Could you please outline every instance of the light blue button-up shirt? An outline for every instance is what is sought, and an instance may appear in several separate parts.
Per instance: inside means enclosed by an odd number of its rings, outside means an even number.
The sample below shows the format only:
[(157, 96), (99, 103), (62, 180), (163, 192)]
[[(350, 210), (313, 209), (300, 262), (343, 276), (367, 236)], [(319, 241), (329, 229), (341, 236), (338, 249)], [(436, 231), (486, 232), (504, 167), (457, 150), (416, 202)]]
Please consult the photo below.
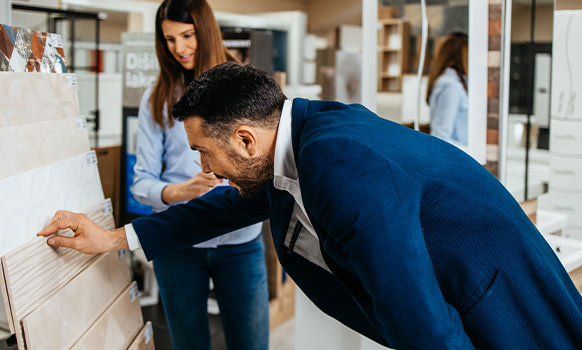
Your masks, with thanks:
[(431, 135), (438, 137), (448, 142), (458, 145), (468, 145), (468, 96), (455, 70), (451, 68), (446, 68), (444, 72), (439, 76), (435, 82), (429, 99)]
[[(139, 127), (137, 137), (137, 159), (134, 169), (135, 175), (131, 190), (135, 198), (140, 202), (152, 206), (156, 213), (167, 209), (168, 205), (163, 202), (161, 195), (162, 191), (168, 184), (184, 182), (201, 171), (199, 152), (190, 149), (183, 123), (175, 121), (173, 128), (163, 129), (154, 121), (149, 101), (152, 89), (151, 87), (145, 92), (139, 107), (138, 120)], [(261, 224), (259, 223), (229, 233), (193, 246), (199, 248), (212, 248), (222, 245), (247, 243), (257, 237), (261, 230)], [(227, 181), (222, 185), (228, 185)]]

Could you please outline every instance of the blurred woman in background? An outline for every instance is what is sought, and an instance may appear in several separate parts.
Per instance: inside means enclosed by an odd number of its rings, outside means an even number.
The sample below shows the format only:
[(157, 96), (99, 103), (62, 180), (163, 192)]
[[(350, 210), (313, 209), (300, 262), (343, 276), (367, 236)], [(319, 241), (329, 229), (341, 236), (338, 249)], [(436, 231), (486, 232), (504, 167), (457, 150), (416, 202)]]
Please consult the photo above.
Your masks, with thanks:
[(467, 82), (468, 60), (468, 38), (466, 34), (457, 32), (449, 35), (442, 44), (432, 65), (429, 76), (427, 95), (427, 102), (430, 108), (430, 120), (431, 134), (451, 143), (464, 146), (468, 145), (468, 107)]

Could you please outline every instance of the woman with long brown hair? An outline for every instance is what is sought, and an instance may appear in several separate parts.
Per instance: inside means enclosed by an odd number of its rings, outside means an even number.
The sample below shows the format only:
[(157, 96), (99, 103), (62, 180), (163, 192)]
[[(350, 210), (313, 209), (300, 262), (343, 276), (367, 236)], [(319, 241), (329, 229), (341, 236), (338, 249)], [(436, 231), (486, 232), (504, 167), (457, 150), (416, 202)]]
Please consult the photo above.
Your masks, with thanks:
[(427, 96), (427, 102), (430, 107), (430, 118), (431, 134), (449, 142), (459, 145), (468, 145), (468, 139), (467, 76), (468, 38), (466, 34), (457, 32), (449, 35), (441, 46), (431, 68), (428, 85)]
[[(203, 195), (222, 182), (214, 174), (201, 172), (199, 153), (190, 150), (183, 123), (175, 121), (171, 114), (171, 107), (179, 99), (189, 82), (213, 66), (233, 59), (223, 45), (219, 28), (209, 4), (204, 0), (164, 0), (157, 11), (155, 42), (160, 71), (155, 85), (144, 93), (139, 110), (139, 127), (137, 141), (137, 159), (132, 193), (138, 201), (152, 206), (155, 212), (163, 211), (171, 205), (188, 201)], [(260, 233), (262, 227), (258, 224), (231, 232), (183, 251), (176, 252), (154, 260), (154, 267), (174, 349), (211, 349), (207, 309), (210, 277), (213, 281), (215, 294), (218, 302), (227, 345), (231, 349), (268, 349), (268, 295), (263, 243)]]

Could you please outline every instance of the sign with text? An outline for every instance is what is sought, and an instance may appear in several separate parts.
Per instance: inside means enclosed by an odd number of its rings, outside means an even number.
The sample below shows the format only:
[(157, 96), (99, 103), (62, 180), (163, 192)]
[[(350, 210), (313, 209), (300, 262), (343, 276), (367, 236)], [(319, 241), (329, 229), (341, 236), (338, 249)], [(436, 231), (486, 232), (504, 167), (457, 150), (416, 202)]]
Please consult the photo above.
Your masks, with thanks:
[(123, 106), (127, 108), (138, 108), (143, 94), (148, 87), (154, 84), (159, 72), (159, 66), (155, 50), (155, 33), (122, 33), (123, 79)]

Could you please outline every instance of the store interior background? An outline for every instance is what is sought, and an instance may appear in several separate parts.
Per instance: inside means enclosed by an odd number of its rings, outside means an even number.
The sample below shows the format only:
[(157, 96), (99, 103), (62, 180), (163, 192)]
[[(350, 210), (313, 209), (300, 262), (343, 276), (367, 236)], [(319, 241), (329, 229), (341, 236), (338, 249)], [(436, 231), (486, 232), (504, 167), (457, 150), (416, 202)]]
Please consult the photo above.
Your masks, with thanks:
[[(539, 230), (547, 234), (561, 232), (572, 238), (582, 239), (582, 224), (573, 223), (567, 211), (553, 210), (555, 199), (535, 200), (551, 191), (552, 176), (550, 140), (552, 136), (550, 125), (553, 110), (551, 88), (552, 52), (555, 0), (536, 0), (534, 42), (531, 41), (531, 0), (500, 0), (478, 1), (460, 0), (427, 0), (429, 39), (421, 86), (420, 125), (426, 129), (429, 119), (429, 108), (424, 102), (431, 59), (445, 36), (454, 31), (466, 32), (470, 35), (469, 58), (470, 141), (466, 151), (497, 176), (537, 222)], [(348, 103), (362, 103), (382, 117), (411, 126), (417, 113), (416, 93), (421, 31), (421, 6), (419, 0), (208, 0), (223, 30), (237, 39), (236, 33), (259, 33), (245, 43), (254, 46), (252, 39), (267, 36), (267, 44), (254, 51), (250, 61), (265, 64), (274, 72), (284, 72), (285, 93), (290, 97), (337, 100)], [(85, 69), (95, 65), (95, 23), (90, 20), (75, 20), (74, 49), (71, 53), (71, 21), (58, 21), (54, 30), (63, 37), (67, 60), (76, 65), (81, 112), (90, 117), (98, 107), (100, 117), (99, 130), (92, 135), (93, 146), (102, 150), (101, 177), (106, 195), (118, 204), (115, 210), (118, 225), (130, 218), (124, 211), (124, 173), (120, 164), (131, 136), (124, 132), (124, 70), (122, 33), (152, 33), (158, 1), (108, 0), (0, 0), (3, 13), (14, 4), (100, 13), (99, 50), (100, 60), (98, 102), (95, 89), (95, 69)], [(322, 314), (286, 279), (283, 272), (272, 267), (270, 286), (275, 289), (271, 307), (278, 308), (271, 334), (271, 349), (375, 349), (380, 347)], [(9, 18), (0, 18), (0, 22), (42, 31), (49, 31), (46, 14), (13, 9)], [(167, 349), (169, 340), (162, 313), (155, 303), (156, 295), (150, 295), (153, 301), (144, 304), (144, 316), (154, 321), (156, 348)], [(214, 349), (225, 349), (218, 316), (211, 316)], [(148, 265), (142, 262), (144, 290), (156, 294)], [(529, 62), (532, 56), (536, 62), (533, 68)], [(582, 214), (582, 208), (571, 209)]]

